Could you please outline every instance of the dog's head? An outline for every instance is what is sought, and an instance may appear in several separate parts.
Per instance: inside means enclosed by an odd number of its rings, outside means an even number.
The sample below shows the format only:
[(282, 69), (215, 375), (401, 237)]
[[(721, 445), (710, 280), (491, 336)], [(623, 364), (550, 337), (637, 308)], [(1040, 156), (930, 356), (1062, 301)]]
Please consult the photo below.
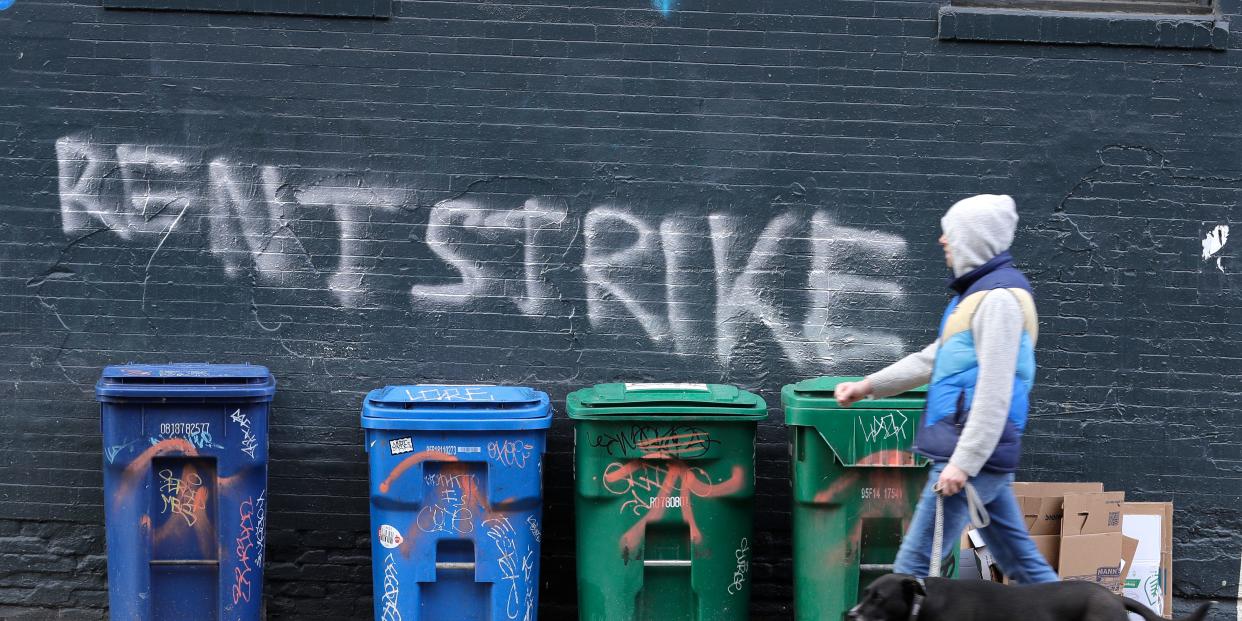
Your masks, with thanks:
[(912, 609), (916, 596), (925, 596), (923, 585), (912, 576), (900, 574), (890, 574), (878, 578), (866, 588), (859, 603), (845, 615), (849, 621), (909, 621)]

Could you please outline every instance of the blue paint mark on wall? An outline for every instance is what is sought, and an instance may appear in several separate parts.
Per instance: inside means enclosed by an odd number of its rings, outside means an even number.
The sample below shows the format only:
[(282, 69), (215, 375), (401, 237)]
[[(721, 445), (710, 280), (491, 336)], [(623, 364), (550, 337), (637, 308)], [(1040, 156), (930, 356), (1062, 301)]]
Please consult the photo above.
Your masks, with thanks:
[(671, 11), (675, 8), (676, 0), (652, 0), (652, 5), (665, 16), (669, 15)]
[(15, 0), (0, 0), (0, 10), (4, 10), (10, 8), (14, 4)]

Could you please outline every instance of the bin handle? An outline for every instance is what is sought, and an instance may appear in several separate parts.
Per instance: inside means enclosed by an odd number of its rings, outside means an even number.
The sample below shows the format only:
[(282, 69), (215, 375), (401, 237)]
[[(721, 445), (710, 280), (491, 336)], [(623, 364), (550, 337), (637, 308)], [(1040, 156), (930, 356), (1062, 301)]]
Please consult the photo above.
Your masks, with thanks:
[(668, 559), (644, 559), (643, 564), (647, 567), (690, 567), (692, 563), (690, 560)]
[(437, 570), (472, 570), (476, 568), (476, 563), (472, 562), (436, 562), (435, 566)]

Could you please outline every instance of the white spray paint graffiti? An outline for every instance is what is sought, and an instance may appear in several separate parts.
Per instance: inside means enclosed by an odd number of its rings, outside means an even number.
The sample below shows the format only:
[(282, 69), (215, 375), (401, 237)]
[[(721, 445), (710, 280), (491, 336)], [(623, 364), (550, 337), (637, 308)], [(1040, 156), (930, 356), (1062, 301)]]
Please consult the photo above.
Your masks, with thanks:
[(264, 489), (260, 494), (255, 503), (255, 520), (256, 524), (255, 537), (255, 563), (256, 567), (262, 568), (265, 551), (266, 529), (266, 490)]
[[(228, 278), (248, 276), (267, 290), (326, 288), (341, 307), (356, 308), (369, 303), (372, 276), (391, 280), (402, 274), (378, 268), (380, 260), (409, 258), (386, 254), (389, 248), (430, 253), (432, 270), (410, 272), (409, 305), (416, 310), (446, 314), (481, 300), (499, 300), (530, 318), (573, 318), (581, 302), (592, 330), (604, 335), (645, 335), (655, 348), (684, 355), (710, 357), (727, 366), (753, 327), (762, 327), (794, 366), (806, 371), (827, 368), (837, 360), (893, 357), (903, 350), (901, 341), (890, 332), (853, 329), (856, 315), (875, 305), (897, 305), (903, 292), (895, 282), (875, 277), (905, 254), (906, 242), (894, 235), (840, 225), (825, 211), (790, 210), (776, 214), (756, 232), (752, 216), (673, 213), (656, 217), (615, 203), (596, 205), (573, 217), (564, 199), (539, 196), (520, 198), (517, 208), (497, 208), (498, 198), (457, 197), (426, 207), (410, 206), (417, 189), (385, 187), (346, 173), (306, 180), (304, 171), (268, 165), (244, 165), (223, 157), (210, 159), (189, 149), (129, 144), (104, 145), (83, 134), (57, 140), (62, 230), (79, 237), (106, 228), (123, 240), (153, 247), (146, 271), (171, 234), (200, 235)], [(307, 248), (297, 231), (309, 229), (333, 248)], [(400, 225), (400, 239), (383, 240), (387, 227)], [(579, 243), (582, 249), (580, 265), (567, 265)], [(412, 222), (376, 221), (404, 213)], [(311, 250), (330, 258), (320, 270)], [(565, 289), (584, 288), (579, 300)]]
[(713, 213), (709, 218), (717, 275), (717, 355), (725, 365), (730, 359), (740, 326), (745, 324), (744, 317), (749, 316), (758, 320), (772, 332), (779, 344), (791, 360), (803, 360), (814, 356), (811, 344), (797, 338), (790, 330), (790, 321), (763, 295), (767, 288), (759, 280), (777, 273), (781, 241), (790, 237), (796, 221), (790, 214), (782, 214), (770, 222), (745, 260), (744, 267), (736, 270), (732, 267), (736, 262), (731, 242), (737, 229), (736, 218)]
[(901, 438), (905, 438), (905, 425), (908, 421), (908, 418), (899, 412), (895, 415), (901, 417), (901, 421), (898, 422), (893, 412), (884, 416), (871, 418), (869, 423), (870, 427), (864, 434), (866, 442), (870, 443), (880, 439), (887, 439), (895, 437)]
[[(1220, 252), (1227, 243), (1230, 229), (1229, 225), (1218, 225), (1208, 233), (1202, 241), (1202, 257), (1204, 261), (1207, 261)], [(1222, 261), (1222, 257), (1216, 256), (1216, 265), (1221, 272), (1224, 272)]]
[[(414, 305), (440, 309), (459, 308), (481, 297), (509, 297), (524, 315), (546, 315), (557, 296), (553, 285), (545, 274), (558, 258), (549, 252), (557, 246), (552, 236), (561, 233), (568, 219), (568, 209), (562, 202), (530, 197), (519, 210), (489, 209), (474, 201), (462, 199), (442, 201), (431, 208), (424, 241), (434, 254), (458, 273), (459, 283), (413, 286), (410, 292)], [(523, 273), (521, 291), (502, 273), (501, 266), (474, 256), (481, 247), (521, 243), (523, 250)]]
[(427, 505), (420, 510), (416, 518), (416, 524), (422, 532), (430, 533), (435, 532), (453, 534), (469, 534), (474, 530), (473, 512), (465, 503), (468, 499), (463, 500), (461, 489), (448, 488), (440, 491), (440, 496), (435, 504)]
[(416, 390), (405, 389), (406, 396), (409, 401), (422, 402), (453, 401), (495, 401), (495, 395), (482, 387), (460, 386), (462, 387), (428, 388), (420, 388)]
[(537, 519), (533, 516), (528, 516), (527, 519), (528, 525), (533, 536), (536, 542), (541, 542), (541, 530)]
[(398, 571), (393, 554), (389, 552), (384, 561), (384, 571), (382, 605), (383, 605), (381, 621), (401, 621), (401, 616), (398, 605), (399, 593), (399, 578)]
[(730, 584), (727, 590), (730, 595), (735, 595), (743, 590), (749, 571), (750, 544), (747, 538), (743, 538), (738, 548), (735, 552), (736, 567)]
[(509, 467), (524, 468), (532, 455), (533, 446), (523, 441), (506, 441), (493, 441), (488, 444), (488, 450), (489, 458)]
[(519, 554), (516, 544), (516, 531), (506, 516), (484, 520), (487, 535), (494, 543), (498, 553), (497, 562), (501, 580), (508, 583), (508, 592), (506, 596), (506, 614), (509, 619), (518, 619), (520, 614), (523, 621), (530, 621), (534, 612), (534, 592), (532, 586), (532, 581), (534, 566), (534, 551), (528, 546), (524, 555), (519, 559)]
[[(659, 263), (661, 256), (657, 237), (653, 228), (642, 219), (611, 207), (602, 207), (591, 211), (584, 219), (584, 231), (586, 250), (582, 268), (587, 284), (587, 312), (593, 326), (600, 327), (626, 312), (634, 317), (652, 340), (659, 344), (670, 338), (668, 318), (659, 313), (659, 301), (635, 292), (644, 279), (640, 277), (620, 278), (616, 273), (641, 271)], [(635, 241), (627, 248), (600, 251), (601, 241), (617, 236), (616, 227), (606, 226), (609, 222), (618, 223), (636, 235)]]
[(240, 444), (242, 451), (246, 453), (251, 459), (255, 459), (255, 453), (259, 443), (257, 437), (252, 433), (252, 429), (248, 417), (241, 413), (240, 409), (236, 409), (231, 418), (234, 423), (237, 423), (243, 435)]

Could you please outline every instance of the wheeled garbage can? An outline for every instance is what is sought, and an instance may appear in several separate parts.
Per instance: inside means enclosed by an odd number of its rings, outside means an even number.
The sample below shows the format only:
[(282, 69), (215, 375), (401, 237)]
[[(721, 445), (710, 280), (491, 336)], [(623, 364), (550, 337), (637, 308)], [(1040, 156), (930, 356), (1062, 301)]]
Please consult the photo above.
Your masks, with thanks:
[(267, 436), (269, 407), (276, 383), (266, 367), (247, 365), (173, 364), (108, 366), (95, 387), (101, 407), (110, 618), (117, 621), (256, 621), (261, 620), (267, 491)]
[(379, 388), (367, 394), (361, 418), (369, 460), (374, 612), (376, 621), (534, 621), (537, 617), (541, 528), (542, 468), (546, 432), (552, 417), (548, 395), (526, 387), (482, 386), (410, 385)]
[[(784, 386), (781, 394), (790, 436), (793, 496), (793, 552), (795, 595), (795, 618), (799, 621), (840, 621), (872, 579), (892, 571), (892, 564), (927, 478), (930, 462), (912, 452), (913, 438), (924, 409), (926, 391), (923, 387), (886, 399), (866, 399), (844, 409), (837, 404), (834, 395), (837, 384), (862, 379), (851, 377), (822, 377)], [(956, 575), (956, 553), (943, 564), (942, 575)], [(955, 542), (961, 534), (944, 534)]]
[(576, 391), (568, 396), (567, 413), (575, 422), (575, 472), (579, 618), (584, 621), (719, 621), (748, 619), (754, 480), (755, 436), (758, 421), (766, 417), (766, 404), (760, 397), (732, 386), (703, 384), (627, 384), (613, 383)]

